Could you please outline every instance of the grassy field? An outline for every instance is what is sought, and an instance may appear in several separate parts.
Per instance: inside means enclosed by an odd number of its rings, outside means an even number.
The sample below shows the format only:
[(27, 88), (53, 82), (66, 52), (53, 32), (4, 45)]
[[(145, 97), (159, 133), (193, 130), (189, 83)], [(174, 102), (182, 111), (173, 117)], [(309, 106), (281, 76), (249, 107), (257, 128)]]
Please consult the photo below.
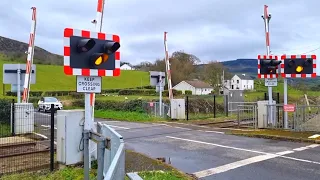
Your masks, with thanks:
[[(64, 74), (63, 70), (63, 66), (49, 65), (42, 65), (36, 64), (36, 84), (31, 85), (31, 91), (40, 91), (38, 90), (47, 91), (58, 91), (71, 90), (76, 91), (76, 76), (68, 76)], [(103, 77), (102, 85), (102, 89), (109, 89), (126, 88), (144, 86), (149, 85), (149, 77), (148, 72), (123, 70), (119, 77)], [(3, 64), (14, 64), (14, 62), (5, 61), (0, 59), (0, 71), (3, 72)], [(6, 91), (10, 91), (11, 85), (5, 85)], [(0, 78), (3, 79), (3, 73), (0, 73)], [(0, 89), (1, 93), (0, 94), (3, 94), (3, 88)]]
[[(320, 96), (320, 92), (318, 91), (307, 91), (305, 92), (297, 89), (290, 86), (288, 86), (288, 102), (291, 103), (295, 103), (302, 104), (297, 102), (300, 102), (298, 101), (304, 102), (304, 94), (307, 94), (308, 98), (310, 98), (311, 102), (319, 96)], [(246, 101), (256, 101), (259, 99), (264, 99), (264, 94), (268, 92), (267, 86), (266, 88), (264, 85), (264, 80), (260, 81), (255, 81), (254, 87), (255, 89), (254, 91), (250, 91), (245, 93), (245, 97)], [(273, 87), (273, 92), (275, 96), (278, 91), (280, 94), (280, 100), (283, 99), (283, 89), (284, 85), (282, 81), (280, 81), (279, 80), (278, 85), (279, 86)]]

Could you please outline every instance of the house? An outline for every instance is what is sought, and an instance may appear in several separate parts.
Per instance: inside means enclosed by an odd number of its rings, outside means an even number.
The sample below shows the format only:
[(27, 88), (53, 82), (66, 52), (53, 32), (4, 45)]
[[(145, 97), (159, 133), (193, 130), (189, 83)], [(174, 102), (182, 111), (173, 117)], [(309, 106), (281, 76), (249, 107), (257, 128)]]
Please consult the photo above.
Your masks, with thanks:
[(229, 80), (225, 81), (225, 86), (232, 90), (253, 90), (254, 88), (254, 80), (249, 76), (244, 75), (246, 74), (243, 74), (239, 75), (235, 75), (231, 78), (230, 82)]
[(130, 66), (131, 65), (125, 64), (124, 64), (119, 68), (122, 70), (133, 70), (135, 69)]
[(189, 81), (185, 80), (187, 81), (182, 81), (173, 87), (173, 89), (182, 91), (183, 94), (185, 94), (185, 91), (188, 90), (192, 91), (192, 94), (195, 95), (206, 95), (212, 92), (213, 91), (213, 87), (206, 83), (198, 80), (193, 80)]

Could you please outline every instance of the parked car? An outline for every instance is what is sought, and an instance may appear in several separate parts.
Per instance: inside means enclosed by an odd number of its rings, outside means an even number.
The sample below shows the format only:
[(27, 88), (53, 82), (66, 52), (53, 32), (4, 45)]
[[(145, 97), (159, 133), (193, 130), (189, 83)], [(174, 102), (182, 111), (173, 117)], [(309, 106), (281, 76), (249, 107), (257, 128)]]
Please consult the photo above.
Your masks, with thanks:
[(57, 98), (53, 97), (42, 97), (38, 102), (38, 111), (41, 112), (39, 111), (47, 112), (51, 112), (51, 104), (54, 104), (54, 111), (63, 109), (63, 105), (62, 104)]

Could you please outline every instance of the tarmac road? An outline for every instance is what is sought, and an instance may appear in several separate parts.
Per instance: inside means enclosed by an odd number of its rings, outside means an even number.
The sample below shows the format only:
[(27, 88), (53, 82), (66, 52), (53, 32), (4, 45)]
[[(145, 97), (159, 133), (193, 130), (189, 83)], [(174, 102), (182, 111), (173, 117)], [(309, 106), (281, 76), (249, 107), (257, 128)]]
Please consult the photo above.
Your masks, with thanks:
[[(164, 124), (148, 123), (136, 123), (116, 121), (107, 121), (100, 119), (95, 120), (109, 125), (124, 137), (126, 148), (148, 155), (153, 158), (164, 157), (175, 167), (184, 172), (193, 174), (201, 179), (244, 180), (318, 180), (320, 176), (320, 146), (317, 144), (313, 144), (292, 142), (255, 138), (242, 137), (230, 135), (226, 135), (221, 129), (209, 130), (207, 128), (171, 123)], [(35, 123), (42, 128), (40, 133), (46, 136), (50, 137), (50, 114), (36, 112), (35, 117)]]
[(154, 158), (161, 157), (165, 157), (171, 161), (171, 165), (187, 173), (192, 173), (201, 179), (244, 180), (315, 180), (320, 178), (320, 146), (317, 144), (312, 144), (291, 142), (226, 135), (221, 130), (208, 131), (208, 129), (191, 126), (184, 126), (177, 124), (173, 124), (168, 125), (162, 124), (147, 124), (111, 121), (106, 123), (112, 127), (123, 136), (127, 149), (131, 149), (148, 155)]

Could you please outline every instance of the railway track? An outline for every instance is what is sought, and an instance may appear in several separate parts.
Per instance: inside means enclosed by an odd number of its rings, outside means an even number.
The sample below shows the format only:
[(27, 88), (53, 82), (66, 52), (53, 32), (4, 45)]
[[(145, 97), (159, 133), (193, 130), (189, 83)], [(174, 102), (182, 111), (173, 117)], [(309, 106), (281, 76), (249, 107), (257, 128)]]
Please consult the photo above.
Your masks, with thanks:
[[(209, 126), (213, 127), (226, 128), (239, 127), (239, 121), (237, 120), (228, 120), (224, 121), (216, 122), (211, 122), (201, 123), (197, 125), (204, 126)], [(240, 126), (243, 127), (250, 127), (250, 125), (253, 126), (253, 118), (244, 118), (240, 120)]]

